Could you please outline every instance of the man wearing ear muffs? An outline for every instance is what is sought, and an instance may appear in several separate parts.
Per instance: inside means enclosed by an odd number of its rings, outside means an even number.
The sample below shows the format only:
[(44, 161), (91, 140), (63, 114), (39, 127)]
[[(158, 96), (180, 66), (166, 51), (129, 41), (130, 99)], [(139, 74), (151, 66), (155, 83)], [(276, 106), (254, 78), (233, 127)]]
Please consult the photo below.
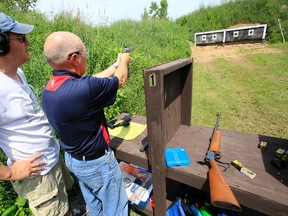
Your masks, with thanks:
[(34, 26), (20, 23), (5, 14), (0, 12), (0, 115), (0, 147), (8, 157), (7, 166), (0, 164), (0, 180), (6, 180), (11, 181), (15, 190), (19, 196), (26, 198), (29, 202), (29, 206), (35, 216), (42, 216), (46, 215), (53, 216), (65, 215), (70, 216), (67, 192), (66, 190), (72, 187), (74, 181), (66, 167), (59, 153), (59, 145), (53, 136), (51, 127), (34, 94), (29, 85), (23, 72), (19, 67), (30, 59), (28, 48), (30, 43), (25, 35), (33, 31)]

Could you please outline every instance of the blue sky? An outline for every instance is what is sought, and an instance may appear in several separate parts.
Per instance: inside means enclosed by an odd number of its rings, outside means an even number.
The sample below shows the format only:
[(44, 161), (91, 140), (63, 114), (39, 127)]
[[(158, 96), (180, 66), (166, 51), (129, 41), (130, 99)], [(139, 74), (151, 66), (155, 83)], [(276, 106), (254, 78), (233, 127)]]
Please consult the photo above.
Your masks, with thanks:
[[(120, 19), (127, 19), (140, 20), (145, 7), (148, 11), (152, 1), (153, 2), (160, 3), (160, 0), (47, 0), (38, 0), (37, 3), (36, 10), (45, 13), (48, 17), (52, 17), (56, 14), (62, 11), (69, 11), (75, 14), (78, 12), (80, 12), (82, 20), (86, 22), (93, 25), (104, 25), (112, 23)], [(212, 6), (219, 5), (226, 0), (167, 0), (168, 4), (168, 16), (174, 20), (181, 16), (185, 15), (193, 11), (198, 9), (201, 5), (208, 6), (208, 5)]]

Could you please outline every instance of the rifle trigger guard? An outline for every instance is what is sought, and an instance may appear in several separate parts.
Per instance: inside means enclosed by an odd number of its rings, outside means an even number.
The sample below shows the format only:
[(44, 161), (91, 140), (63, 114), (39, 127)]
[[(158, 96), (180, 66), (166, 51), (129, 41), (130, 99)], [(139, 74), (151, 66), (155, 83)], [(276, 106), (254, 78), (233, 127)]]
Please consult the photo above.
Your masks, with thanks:
[(209, 160), (207, 161), (211, 160), (215, 160), (215, 152), (211, 151), (208, 151), (206, 156), (205, 160)]

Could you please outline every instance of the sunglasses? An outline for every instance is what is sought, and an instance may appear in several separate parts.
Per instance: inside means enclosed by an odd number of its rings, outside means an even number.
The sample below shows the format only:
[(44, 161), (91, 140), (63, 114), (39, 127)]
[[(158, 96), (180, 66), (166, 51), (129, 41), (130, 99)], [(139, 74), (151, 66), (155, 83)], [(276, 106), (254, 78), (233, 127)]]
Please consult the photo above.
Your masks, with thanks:
[(25, 34), (21, 34), (21, 35), (13, 37), (9, 37), (9, 39), (16, 39), (20, 41), (21, 43), (25, 43), (27, 39), (26, 40), (26, 35)]
[(70, 53), (67, 58), (67, 60), (71, 59), (71, 58), (73, 54), (82, 55), (86, 55), (86, 60), (88, 58), (89, 54), (89, 52), (85, 51), (87, 52), (83, 52), (78, 51), (71, 53)]

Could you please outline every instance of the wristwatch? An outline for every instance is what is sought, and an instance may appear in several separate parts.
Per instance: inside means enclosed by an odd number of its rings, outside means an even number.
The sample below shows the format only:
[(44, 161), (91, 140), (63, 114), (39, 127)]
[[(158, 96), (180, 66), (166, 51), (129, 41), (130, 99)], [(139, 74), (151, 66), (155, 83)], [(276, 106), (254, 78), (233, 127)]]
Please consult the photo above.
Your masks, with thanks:
[(119, 66), (115, 63), (114, 62), (113, 66), (116, 70), (118, 67)]

